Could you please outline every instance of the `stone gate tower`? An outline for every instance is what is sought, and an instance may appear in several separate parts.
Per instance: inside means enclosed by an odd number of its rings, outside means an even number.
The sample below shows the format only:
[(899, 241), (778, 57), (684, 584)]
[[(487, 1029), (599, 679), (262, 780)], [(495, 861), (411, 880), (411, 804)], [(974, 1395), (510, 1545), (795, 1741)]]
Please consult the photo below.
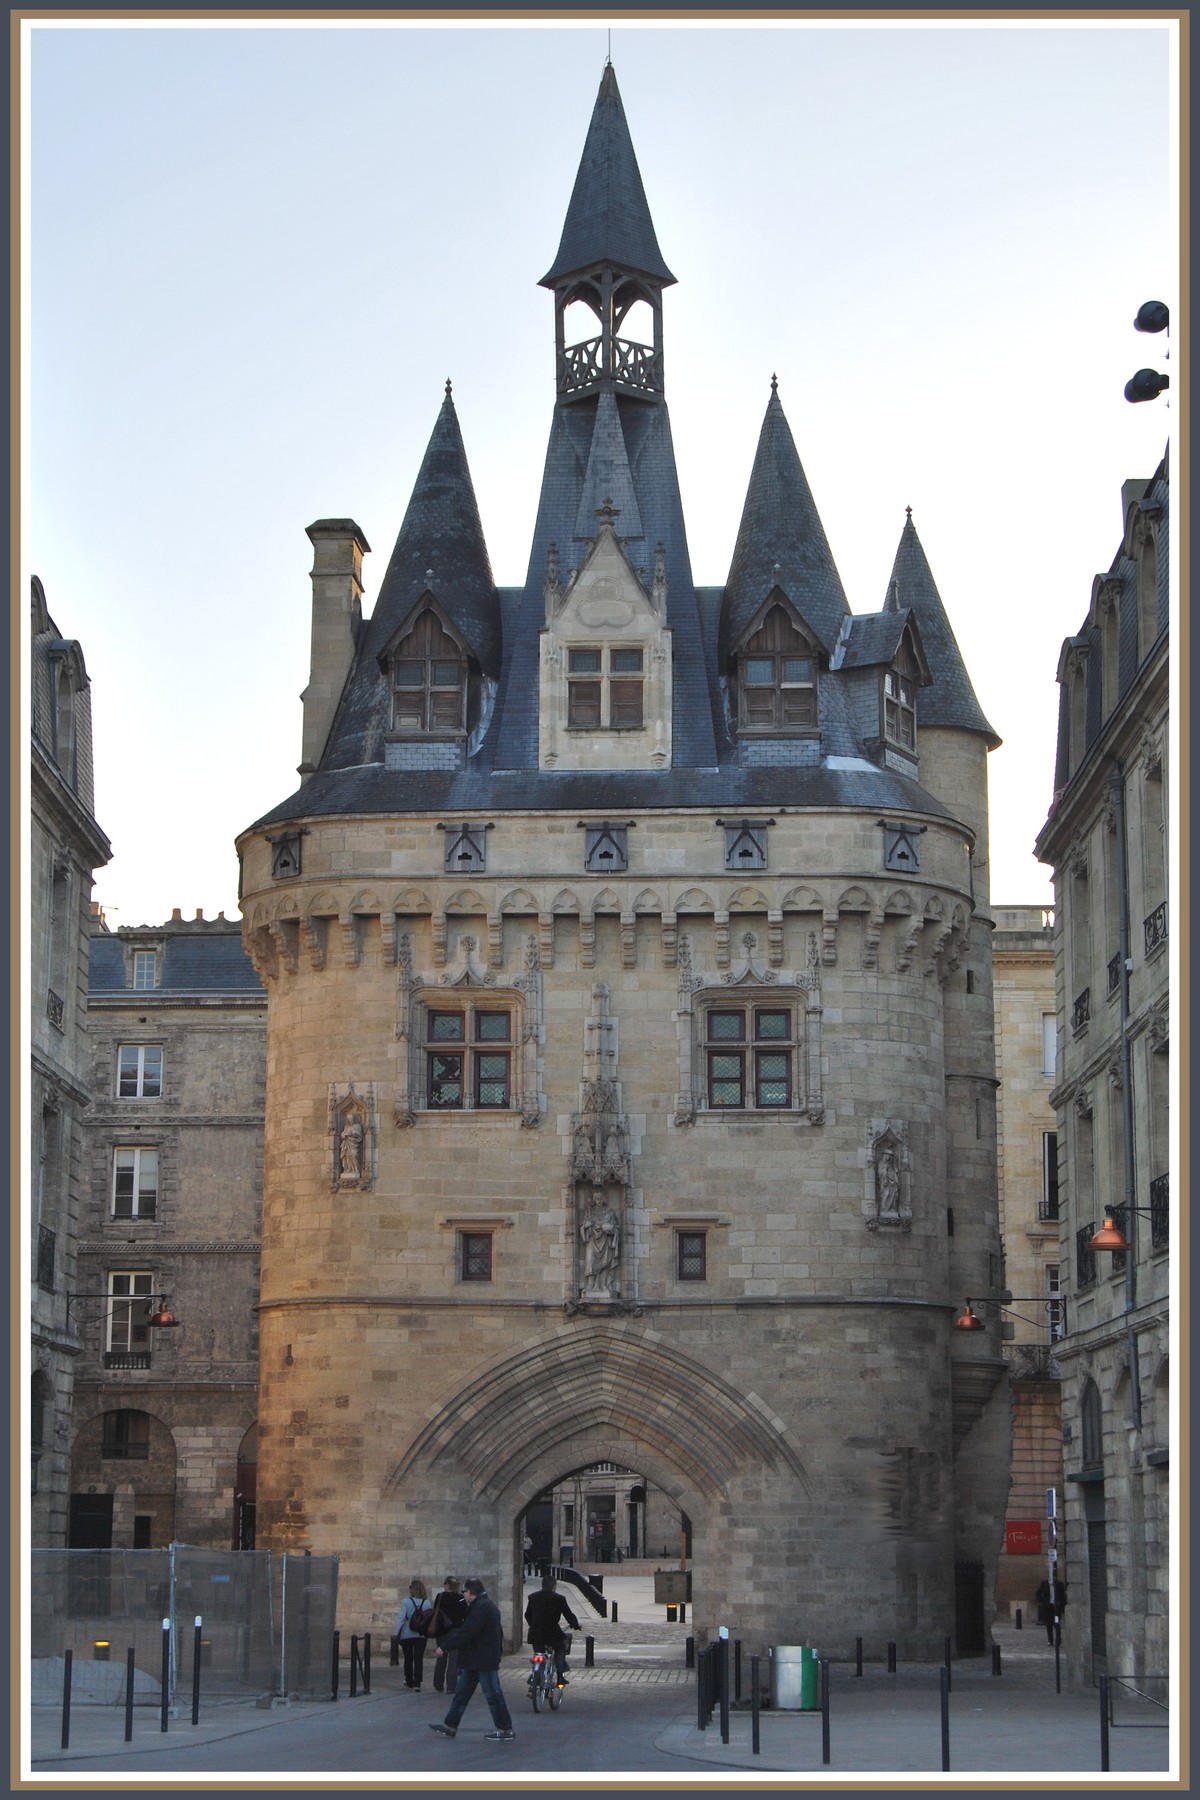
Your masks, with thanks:
[(696, 587), (690, 566), (664, 390), (663, 290), (674, 281), (657, 244), (612, 67), (606, 67), (553, 267), (557, 390), (527, 581), (521, 590), (495, 587), (449, 385), (370, 619), (361, 616), (363, 533), (347, 518), (314, 523), (312, 674), (305, 696), (301, 787), (240, 837), (245, 941), (270, 995), (262, 1263), (258, 1520), (262, 1544), (340, 1554), (345, 1619), (387, 1624), (411, 1573), (480, 1572), (513, 1619), (524, 1508), (565, 1474), (603, 1459), (638, 1470), (671, 1495), (693, 1524), (695, 1625), (701, 1637), (725, 1618), (769, 1644), (795, 1615), (835, 1655), (862, 1632), (937, 1654), (964, 1595), (982, 1625), (1003, 1527), (1009, 1409), (995, 1329), (954, 1344), (953, 1313), (1000, 1286), (985, 758), (997, 741), (979, 707), (910, 516), (878, 612), (851, 613), (773, 381), (725, 587)]

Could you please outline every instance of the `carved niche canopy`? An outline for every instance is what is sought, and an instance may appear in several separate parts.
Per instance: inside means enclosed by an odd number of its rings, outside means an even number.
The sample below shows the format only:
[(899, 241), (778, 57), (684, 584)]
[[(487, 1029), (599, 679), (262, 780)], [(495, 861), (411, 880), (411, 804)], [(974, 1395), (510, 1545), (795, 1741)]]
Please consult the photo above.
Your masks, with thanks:
[(865, 1223), (869, 1231), (886, 1229), (912, 1230), (912, 1159), (908, 1141), (907, 1122), (891, 1119), (875, 1119), (868, 1127), (864, 1160), (866, 1177), (864, 1201)]

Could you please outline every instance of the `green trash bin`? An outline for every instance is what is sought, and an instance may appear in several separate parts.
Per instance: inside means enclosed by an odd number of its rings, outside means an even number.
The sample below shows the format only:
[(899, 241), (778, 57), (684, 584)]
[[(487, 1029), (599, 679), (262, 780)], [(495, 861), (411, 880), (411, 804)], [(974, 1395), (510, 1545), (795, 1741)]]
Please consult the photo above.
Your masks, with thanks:
[(819, 1706), (818, 1653), (812, 1646), (771, 1646), (770, 1653), (770, 1706), (776, 1710), (816, 1710)]

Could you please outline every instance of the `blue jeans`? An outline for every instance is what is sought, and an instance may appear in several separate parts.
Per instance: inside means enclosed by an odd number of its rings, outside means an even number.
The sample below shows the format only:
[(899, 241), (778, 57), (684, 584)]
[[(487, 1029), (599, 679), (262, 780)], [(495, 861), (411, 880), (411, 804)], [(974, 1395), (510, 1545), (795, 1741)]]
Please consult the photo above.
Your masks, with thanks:
[(444, 1722), (449, 1728), (456, 1729), (477, 1686), (481, 1687), (497, 1730), (512, 1730), (512, 1720), (503, 1695), (497, 1670), (480, 1671), (460, 1669), (452, 1701)]

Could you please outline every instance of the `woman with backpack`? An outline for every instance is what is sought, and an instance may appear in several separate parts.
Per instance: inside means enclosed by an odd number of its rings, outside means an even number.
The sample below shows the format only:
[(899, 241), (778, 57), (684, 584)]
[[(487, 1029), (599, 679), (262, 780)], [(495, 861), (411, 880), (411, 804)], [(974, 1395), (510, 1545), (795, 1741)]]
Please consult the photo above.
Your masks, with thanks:
[(404, 1659), (405, 1687), (418, 1693), (421, 1688), (426, 1637), (425, 1632), (430, 1616), (426, 1587), (420, 1579), (413, 1579), (409, 1585), (409, 1591), (402, 1603), (396, 1624), (396, 1633)]

